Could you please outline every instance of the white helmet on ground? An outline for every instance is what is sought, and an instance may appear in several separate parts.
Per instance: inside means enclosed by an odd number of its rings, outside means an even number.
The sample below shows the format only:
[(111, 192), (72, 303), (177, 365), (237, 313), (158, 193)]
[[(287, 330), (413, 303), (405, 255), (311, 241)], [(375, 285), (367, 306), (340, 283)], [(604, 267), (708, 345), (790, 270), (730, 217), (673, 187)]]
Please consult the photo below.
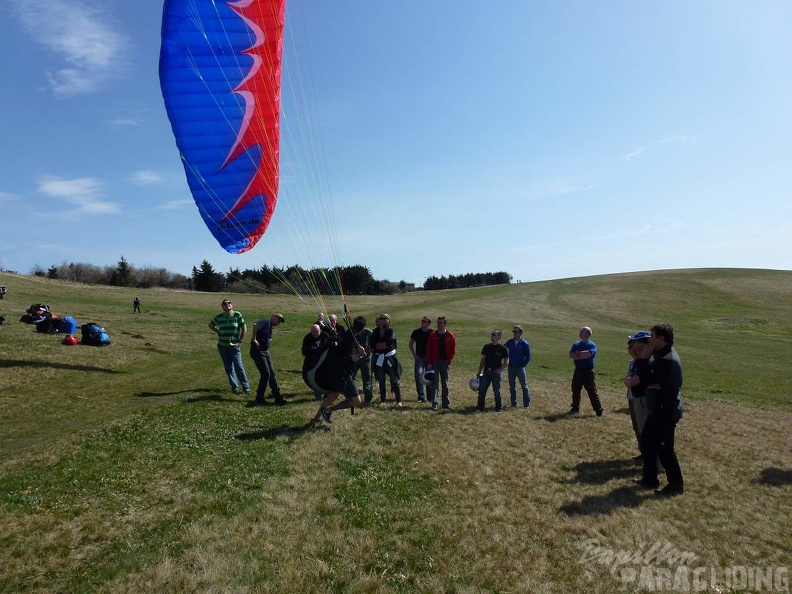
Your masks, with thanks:
[(471, 379), (470, 378), (469, 385), (470, 389), (476, 393), (479, 389), (479, 377), (475, 377)]
[(427, 386), (433, 384), (435, 377), (435, 370), (425, 370), (420, 376), (419, 380), (422, 385)]

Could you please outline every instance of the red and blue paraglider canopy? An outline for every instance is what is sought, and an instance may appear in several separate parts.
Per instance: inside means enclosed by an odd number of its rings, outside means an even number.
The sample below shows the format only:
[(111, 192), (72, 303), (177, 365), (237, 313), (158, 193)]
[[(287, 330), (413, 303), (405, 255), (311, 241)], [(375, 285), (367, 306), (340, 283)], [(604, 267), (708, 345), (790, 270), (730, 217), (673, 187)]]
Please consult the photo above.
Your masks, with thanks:
[(265, 232), (275, 208), (279, 186), (280, 98), (283, 31), (285, 14), (285, 0), (166, 0), (163, 13), (160, 78), (165, 104), (195, 202), (205, 223), (222, 247), (232, 254), (250, 250)]

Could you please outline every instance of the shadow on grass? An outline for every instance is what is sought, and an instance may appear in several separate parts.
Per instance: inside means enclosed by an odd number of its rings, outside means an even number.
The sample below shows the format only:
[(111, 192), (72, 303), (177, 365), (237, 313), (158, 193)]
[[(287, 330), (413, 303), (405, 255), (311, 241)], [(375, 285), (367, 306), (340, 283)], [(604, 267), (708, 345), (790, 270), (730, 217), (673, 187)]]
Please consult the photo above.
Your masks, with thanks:
[(580, 515), (587, 515), (610, 514), (622, 508), (637, 508), (648, 499), (653, 499), (653, 496), (643, 495), (641, 491), (634, 487), (620, 487), (613, 490), (608, 494), (600, 496), (588, 496), (579, 501), (566, 504), (560, 507), (559, 511), (567, 515), (573, 516)]
[(37, 368), (51, 368), (67, 370), (108, 373), (119, 374), (126, 372), (116, 370), (84, 365), (75, 365), (52, 362), (29, 361), (11, 360), (0, 360), (0, 368), (26, 367)]
[(207, 397), (202, 397), (190, 399), (187, 401), (196, 401), (202, 399), (208, 399), (212, 400), (221, 399), (222, 397), (216, 394), (218, 390), (210, 388), (200, 388), (198, 389), (191, 389), (178, 391), (164, 392), (142, 392), (136, 395), (139, 397), (145, 398), (154, 397), (163, 397), (183, 394), (202, 393), (211, 393), (214, 395)]
[(320, 431), (330, 431), (330, 426), (323, 424), (318, 424), (309, 422), (297, 427), (284, 425), (260, 431), (238, 434), (234, 438), (241, 441), (274, 440), (285, 438), (286, 442), (291, 442), (301, 437), (307, 433), (312, 433)]
[(590, 462), (581, 462), (572, 469), (578, 474), (569, 482), (577, 483), (592, 484), (604, 484), (614, 479), (620, 479), (624, 478), (635, 477), (640, 474), (641, 469), (632, 458), (625, 460), (606, 460)]
[(753, 480), (754, 483), (763, 484), (774, 486), (792, 485), (792, 470), (786, 470), (773, 467), (763, 469), (759, 478)]
[(567, 411), (567, 412), (553, 414), (547, 415), (543, 417), (545, 421), (553, 423), (562, 420), (574, 419), (579, 418), (579, 413), (572, 413)]

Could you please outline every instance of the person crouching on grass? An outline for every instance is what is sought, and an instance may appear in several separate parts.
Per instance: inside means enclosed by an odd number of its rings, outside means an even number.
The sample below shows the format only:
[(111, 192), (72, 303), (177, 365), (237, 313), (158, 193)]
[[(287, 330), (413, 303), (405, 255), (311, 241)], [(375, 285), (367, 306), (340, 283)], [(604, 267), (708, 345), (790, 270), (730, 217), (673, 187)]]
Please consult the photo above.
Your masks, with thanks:
[[(357, 336), (365, 327), (365, 318), (359, 317), (355, 319), (351, 329), (342, 334), (336, 346), (329, 346), (326, 357), (320, 358), (320, 362), (316, 368), (308, 373), (314, 381), (308, 385), (314, 389), (321, 388), (325, 392), (329, 392), (322, 401), (319, 409), (311, 422), (315, 424), (322, 421), (332, 423), (331, 415), (333, 411), (360, 406), (362, 401), (352, 375), (358, 362), (367, 356), (366, 349), (357, 341)], [(345, 398), (343, 402), (335, 402), (342, 393)]]

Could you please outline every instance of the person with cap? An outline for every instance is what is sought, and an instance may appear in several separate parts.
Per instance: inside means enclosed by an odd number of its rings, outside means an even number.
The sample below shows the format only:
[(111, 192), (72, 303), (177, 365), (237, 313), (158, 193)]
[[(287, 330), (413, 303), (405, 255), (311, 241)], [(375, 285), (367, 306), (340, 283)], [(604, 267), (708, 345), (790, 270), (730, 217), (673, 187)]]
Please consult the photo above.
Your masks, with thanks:
[(264, 318), (256, 322), (253, 326), (252, 337), (250, 347), (250, 357), (255, 363), (260, 373), (260, 377), (255, 398), (250, 404), (254, 406), (264, 405), (266, 401), (264, 396), (268, 384), (276, 404), (281, 405), (287, 403), (281, 393), (271, 355), (270, 350), (273, 337), (273, 328), (284, 322), (284, 315), (277, 313), (268, 318)]
[(641, 380), (646, 386), (647, 393), (655, 398), (654, 407), (647, 419), (641, 438), (641, 447), (643, 455), (643, 476), (636, 483), (645, 488), (658, 488), (656, 457), (664, 468), (668, 484), (661, 490), (654, 491), (657, 495), (666, 497), (681, 495), (684, 491), (684, 482), (679, 462), (675, 452), (675, 429), (682, 416), (682, 367), (680, 358), (673, 346), (674, 342), (674, 332), (672, 326), (665, 324), (656, 324), (651, 329), (650, 343), (652, 351), (647, 373)]
[(494, 329), (490, 335), (491, 341), (483, 346), (477, 374), (479, 382), (477, 410), (481, 412), (485, 411), (485, 404), (486, 392), (491, 384), (493, 388), (496, 412), (504, 412), (501, 394), (501, 376), (503, 369), (507, 367), (509, 362), (509, 351), (504, 345), (500, 344), (502, 333), (500, 329)]
[(570, 410), (571, 415), (580, 411), (581, 391), (585, 388), (593, 409), (598, 417), (602, 416), (603, 408), (597, 391), (594, 368), (597, 349), (596, 343), (591, 340), (592, 331), (590, 327), (584, 325), (579, 332), (579, 340), (574, 342), (569, 352), (569, 358), (573, 360), (574, 366), (574, 371), (571, 383), (572, 403)]
[(391, 390), (395, 395), (397, 407), (402, 407), (402, 401), (399, 381), (402, 371), (402, 367), (396, 356), (397, 342), (396, 334), (390, 326), (391, 320), (389, 314), (383, 313), (377, 319), (377, 328), (372, 331), (370, 346), (373, 354), (372, 361), (372, 368), (379, 385), (380, 405), (384, 405), (387, 401), (386, 376), (390, 379)]
[(218, 335), (217, 347), (231, 388), (234, 393), (239, 393), (239, 383), (246, 394), (250, 393), (250, 386), (242, 362), (240, 345), (244, 340), (246, 333), (246, 324), (241, 312), (234, 311), (232, 301), (225, 298), (222, 302), (223, 311), (212, 319), (209, 324), (209, 328)]
[(140, 310), (141, 302), (141, 301), (138, 296), (133, 299), (133, 313), (141, 313), (141, 308)]
[(640, 378), (648, 366), (648, 361), (651, 351), (649, 344), (650, 333), (646, 331), (640, 331), (628, 337), (627, 350), (631, 358), (624, 381), (624, 385), (627, 389), (627, 399), (633, 429), (640, 449), (640, 438), (648, 413), (649, 398), (647, 398), (645, 386), (640, 383)]
[(447, 327), (447, 317), (439, 316), (436, 321), (437, 329), (430, 334), (427, 341), (426, 362), (426, 369), (435, 371), (432, 383), (428, 388), (428, 397), (432, 404), (432, 410), (438, 411), (438, 387), (442, 385), (442, 409), (451, 409), (448, 384), (449, 376), (449, 368), (456, 353), (456, 342), (454, 334)]
[(523, 328), (519, 325), (515, 324), (512, 331), (513, 337), (507, 340), (504, 345), (508, 350), (509, 359), (508, 370), (508, 377), (511, 407), (517, 407), (517, 394), (516, 385), (518, 381), (522, 391), (522, 400), (524, 408), (529, 408), (531, 400), (526, 374), (526, 367), (531, 359), (530, 343), (523, 337)]
[(426, 355), (427, 341), (432, 331), (431, 324), (431, 319), (427, 316), (423, 316), (420, 327), (414, 330), (411, 335), (409, 340), (408, 347), (414, 360), (414, 376), (418, 402), (426, 402), (425, 386), (421, 381), (425, 369), (426, 361)]

